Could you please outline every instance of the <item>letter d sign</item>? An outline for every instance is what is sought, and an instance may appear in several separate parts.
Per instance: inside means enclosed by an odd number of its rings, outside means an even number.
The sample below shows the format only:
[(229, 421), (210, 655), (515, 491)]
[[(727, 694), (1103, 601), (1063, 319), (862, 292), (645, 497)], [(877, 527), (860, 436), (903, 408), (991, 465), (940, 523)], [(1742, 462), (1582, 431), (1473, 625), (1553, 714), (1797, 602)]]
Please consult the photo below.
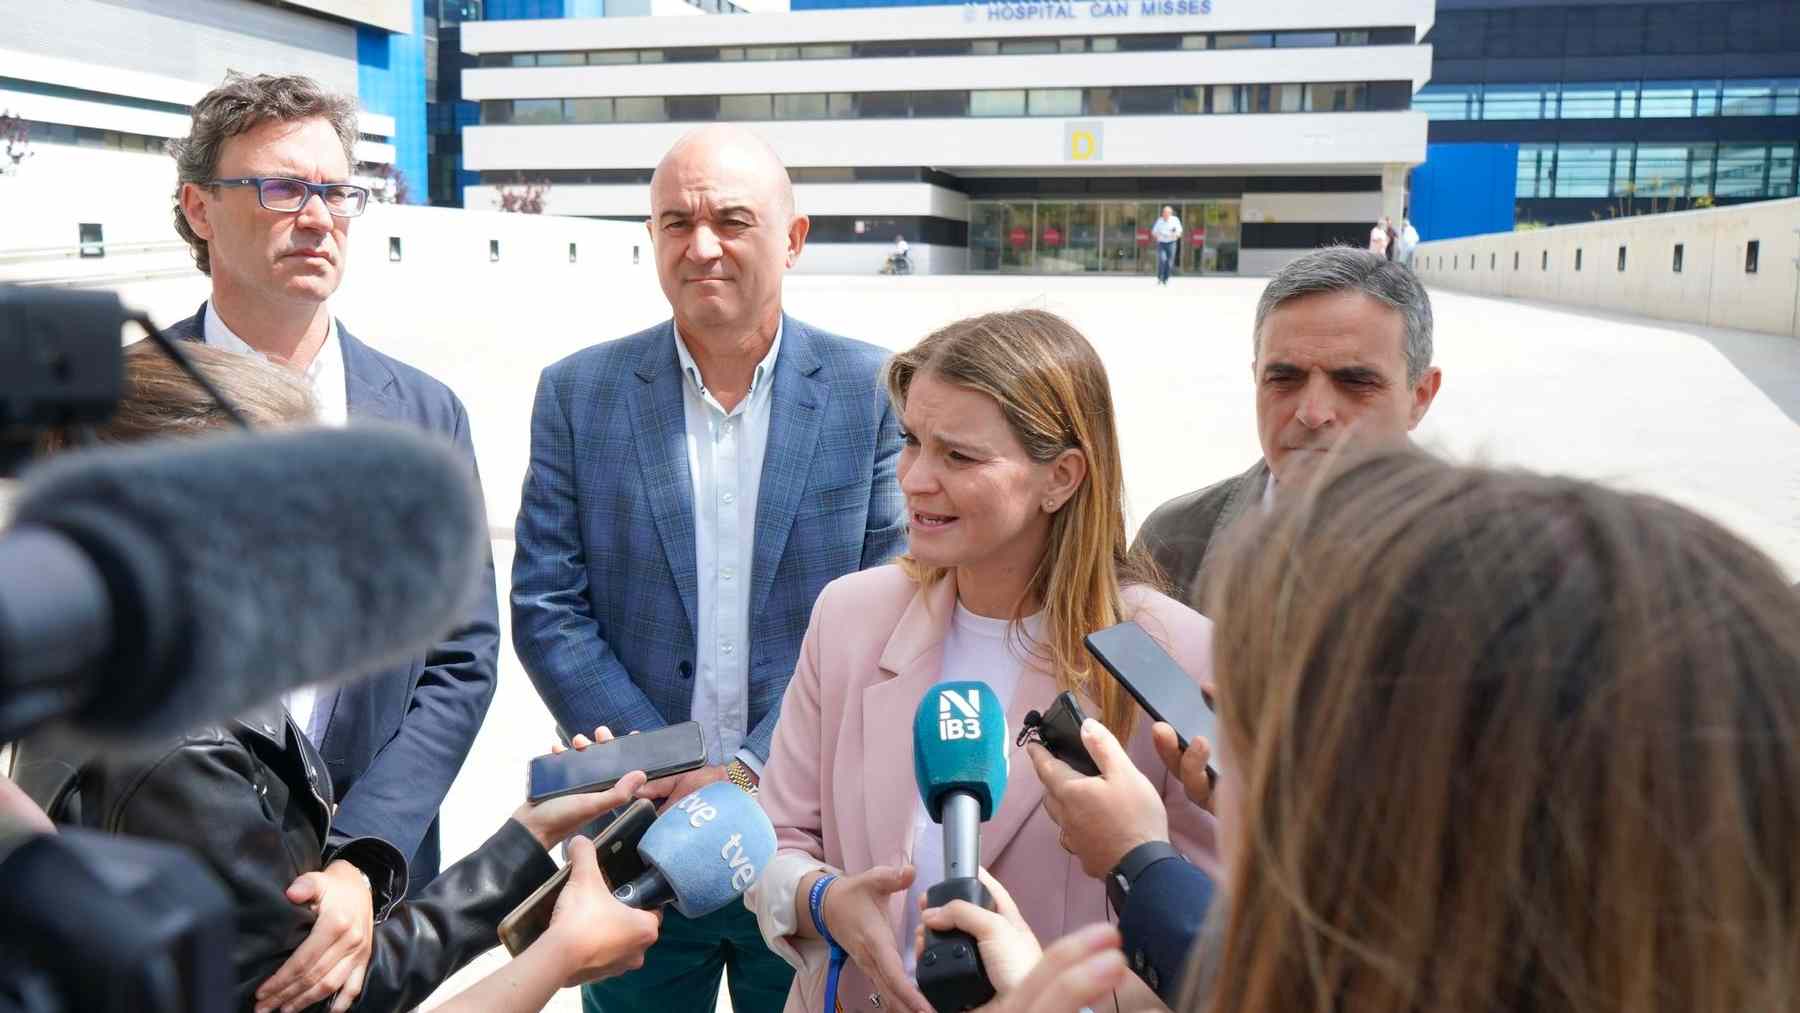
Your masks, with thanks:
[(1067, 122), (1065, 130), (1064, 162), (1090, 162), (1103, 160), (1103, 123), (1096, 121)]

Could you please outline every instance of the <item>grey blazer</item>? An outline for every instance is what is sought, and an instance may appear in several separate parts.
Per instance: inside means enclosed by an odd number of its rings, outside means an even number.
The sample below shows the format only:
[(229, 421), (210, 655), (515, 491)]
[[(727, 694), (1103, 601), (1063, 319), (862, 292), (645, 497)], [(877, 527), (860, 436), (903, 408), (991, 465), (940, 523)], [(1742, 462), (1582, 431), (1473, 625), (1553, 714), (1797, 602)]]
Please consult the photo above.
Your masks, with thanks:
[(1218, 536), (1260, 503), (1270, 475), (1266, 461), (1260, 459), (1242, 474), (1170, 500), (1155, 510), (1141, 527), (1133, 550), (1145, 550), (1173, 585), (1173, 596), (1190, 607), (1205, 614), (1204, 582), (1214, 555)]

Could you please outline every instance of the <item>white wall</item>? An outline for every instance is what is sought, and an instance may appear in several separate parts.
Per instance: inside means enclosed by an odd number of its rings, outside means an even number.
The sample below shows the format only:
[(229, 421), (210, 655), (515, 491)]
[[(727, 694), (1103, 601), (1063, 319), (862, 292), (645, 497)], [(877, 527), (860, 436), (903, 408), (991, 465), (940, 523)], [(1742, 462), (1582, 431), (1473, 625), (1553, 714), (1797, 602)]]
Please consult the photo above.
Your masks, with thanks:
[(1296, 258), (1311, 251), (1306, 249), (1278, 249), (1268, 248), (1246, 249), (1240, 248), (1238, 274), (1242, 276), (1271, 276)]
[[(892, 250), (891, 238), (887, 243), (808, 243), (794, 269), (794, 273), (811, 274), (878, 275)], [(909, 243), (909, 254), (915, 274), (959, 274), (968, 272), (968, 250), (962, 247)]]
[[(1800, 336), (1800, 199), (1785, 199), (1714, 209), (1648, 216), (1426, 243), (1418, 248), (1414, 266), (1431, 285), (1458, 290), (1591, 307), (1670, 320)], [(1752, 239), (1760, 242), (1759, 271), (1745, 273), (1746, 244)], [(1683, 244), (1683, 271), (1673, 271), (1673, 248)], [(1617, 270), (1618, 247), (1627, 247), (1626, 270)], [(1575, 270), (1575, 250), (1582, 250), (1582, 270)]]
[(1348, 193), (1247, 193), (1243, 196), (1241, 211), (1242, 221), (1266, 223), (1291, 222), (1364, 222), (1371, 225), (1381, 217), (1382, 195), (1379, 191)]
[[(793, 121), (756, 123), (751, 128), (768, 140), (787, 166), (821, 167), (933, 164), (946, 168), (1073, 167), (1102, 170), (1119, 166), (1239, 168), (1326, 173), (1345, 171), (1370, 172), (1387, 163), (1416, 164), (1424, 160), (1427, 120), (1423, 112), (1397, 112), (1184, 116), (1051, 117)], [(650, 168), (694, 123), (470, 127), (464, 131), (465, 164), (470, 170)], [(1079, 162), (1068, 160), (1065, 128), (1069, 122), (1102, 123), (1100, 158)]]
[(16, 175), (0, 176), (0, 251), (76, 245), (79, 222), (102, 223), (106, 240), (117, 244), (179, 240), (172, 223), (174, 163), (166, 154), (131, 152), (36, 143)]
[[(1304, 49), (1265, 49), (1029, 55), (962, 56), (709, 63), (701, 74), (690, 63), (534, 68), (476, 68), (463, 71), (464, 97), (472, 100), (547, 97), (800, 93), (883, 90), (1111, 87), (1115, 86), (1409, 80), (1418, 88), (1429, 78), (1431, 50), (1427, 45)], [(1370, 61), (1378, 53), (1379, 69)]]

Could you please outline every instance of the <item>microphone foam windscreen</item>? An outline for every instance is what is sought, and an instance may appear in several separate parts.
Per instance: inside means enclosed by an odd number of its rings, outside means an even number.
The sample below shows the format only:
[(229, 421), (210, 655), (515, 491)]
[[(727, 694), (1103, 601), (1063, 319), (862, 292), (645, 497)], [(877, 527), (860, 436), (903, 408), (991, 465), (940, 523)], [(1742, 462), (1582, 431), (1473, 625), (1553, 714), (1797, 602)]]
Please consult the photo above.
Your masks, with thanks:
[(752, 885), (775, 853), (775, 833), (767, 814), (751, 796), (733, 784), (724, 781), (711, 783), (675, 803), (646, 831), (639, 844), (639, 855), (669, 882), (676, 899), (675, 906), (686, 917), (697, 918), (713, 912), (738, 899)]
[(113, 568), (115, 626), (140, 627), (136, 650), (124, 650), (72, 724), (80, 730), (138, 739), (175, 732), (213, 718), (232, 716), (305, 683), (364, 675), (425, 649), (465, 616), (478, 588), (487, 546), (485, 516), (471, 466), (444, 441), (412, 429), (386, 424), (359, 424), (350, 428), (229, 434), (146, 446), (90, 450), (51, 460), (30, 474), (13, 523), (43, 525), (62, 532)]
[(979, 801), (982, 821), (989, 820), (1002, 803), (1008, 777), (1009, 738), (1004, 709), (993, 689), (983, 681), (940, 682), (924, 695), (916, 712), (913, 743), (915, 774), (920, 796), (930, 817), (940, 823), (942, 798), (952, 790), (971, 793)]

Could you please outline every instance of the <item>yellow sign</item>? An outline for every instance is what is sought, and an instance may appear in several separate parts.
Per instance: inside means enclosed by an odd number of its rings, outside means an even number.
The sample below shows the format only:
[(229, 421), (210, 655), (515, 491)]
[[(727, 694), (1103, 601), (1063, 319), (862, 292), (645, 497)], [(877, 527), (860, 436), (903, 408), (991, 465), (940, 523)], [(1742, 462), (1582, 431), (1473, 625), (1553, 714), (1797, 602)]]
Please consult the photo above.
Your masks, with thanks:
[(1068, 122), (1065, 126), (1065, 162), (1091, 162), (1103, 160), (1103, 123), (1096, 121)]

